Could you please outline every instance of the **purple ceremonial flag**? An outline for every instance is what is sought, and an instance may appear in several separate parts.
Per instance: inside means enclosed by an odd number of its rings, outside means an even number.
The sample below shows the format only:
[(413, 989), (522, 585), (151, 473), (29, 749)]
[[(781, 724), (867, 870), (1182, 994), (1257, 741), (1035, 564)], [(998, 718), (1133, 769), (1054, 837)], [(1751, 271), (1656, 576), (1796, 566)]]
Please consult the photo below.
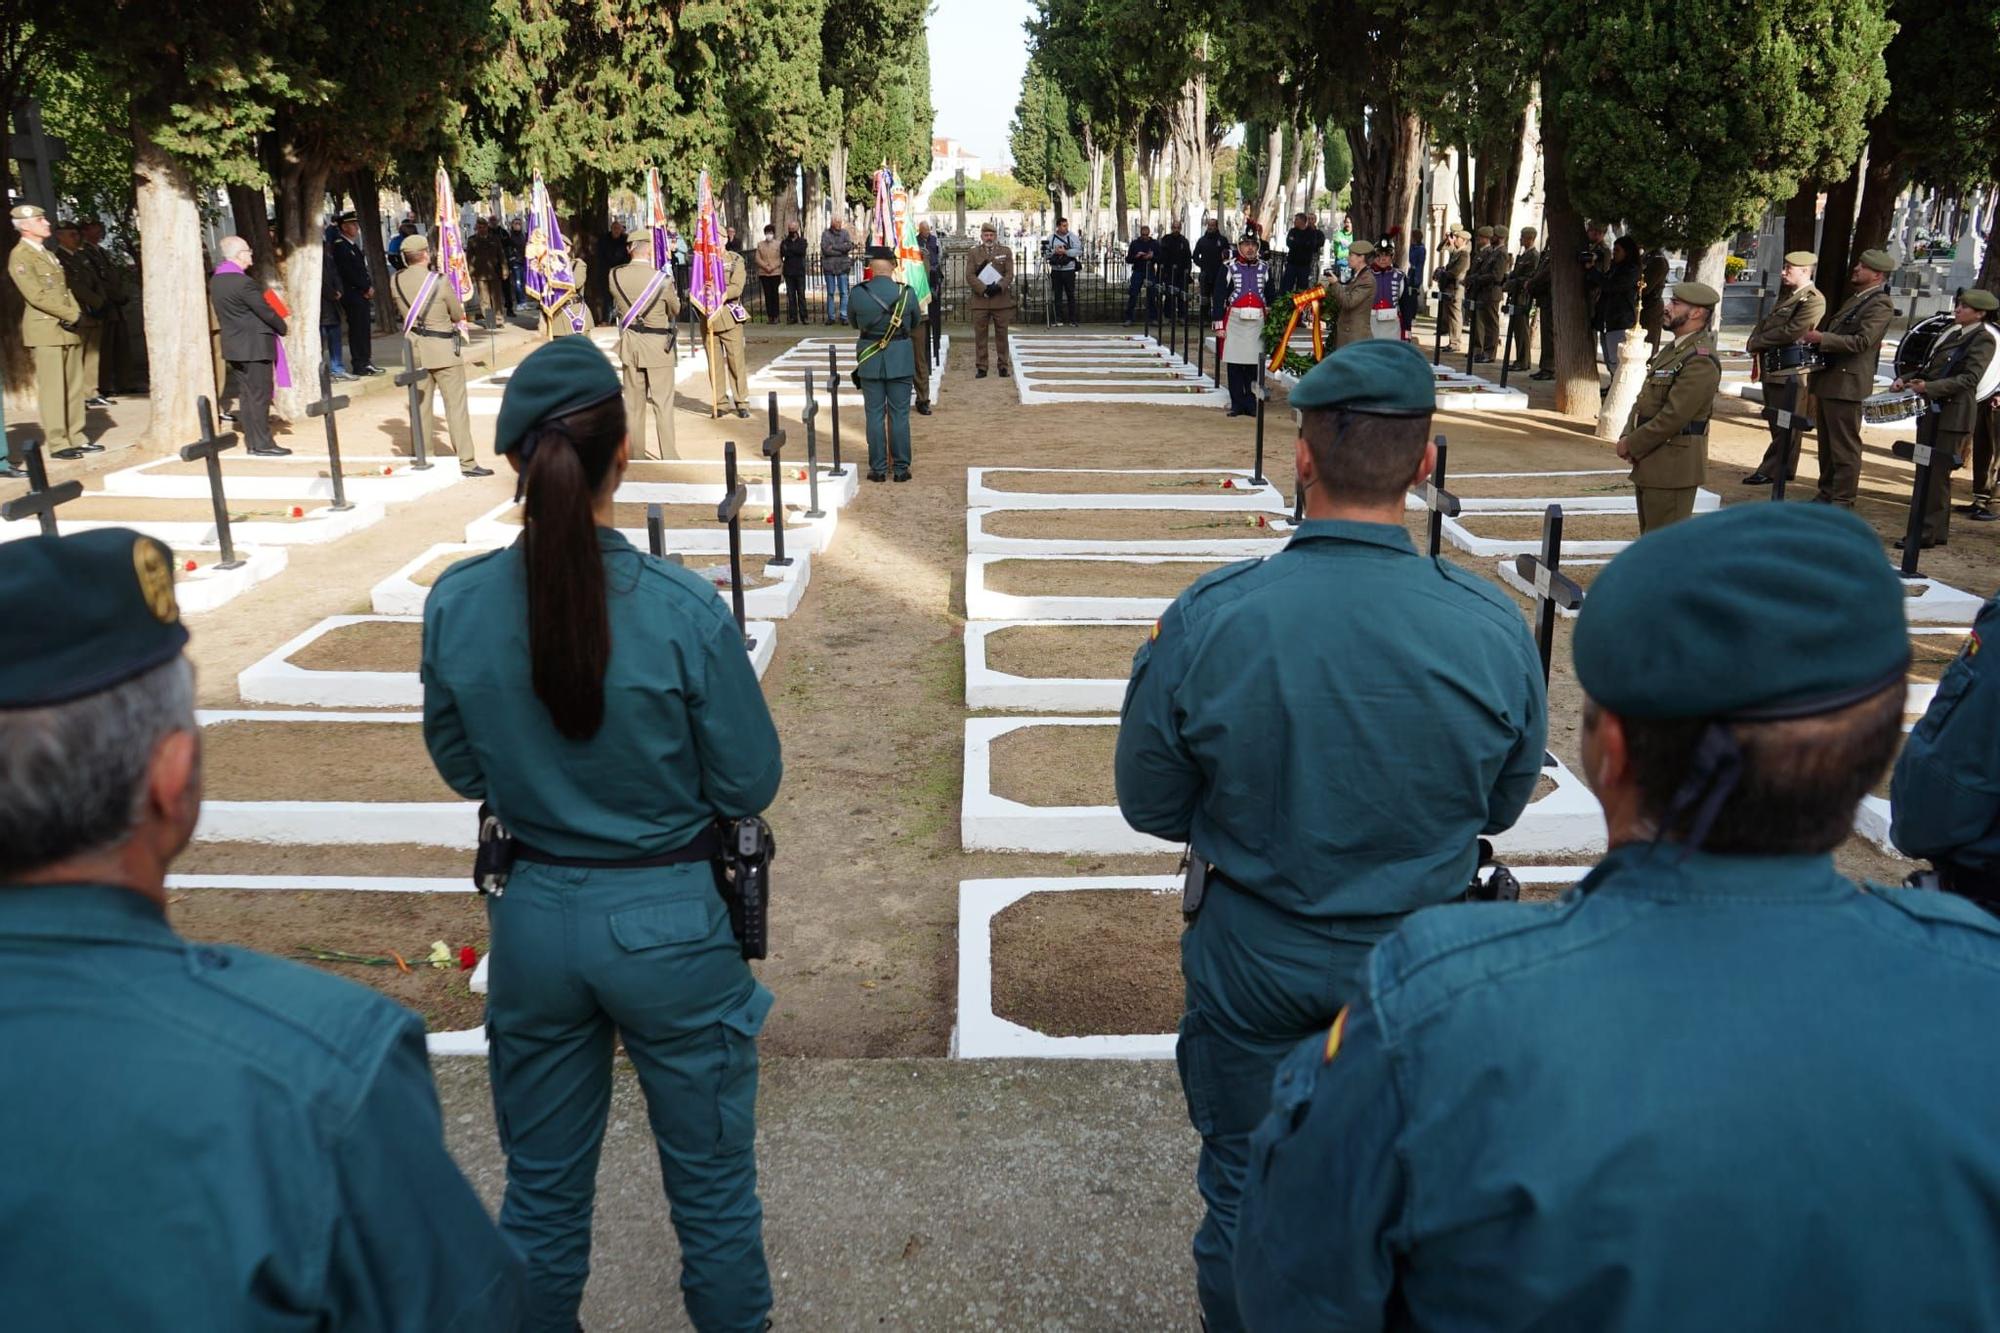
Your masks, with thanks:
[(573, 333), (581, 333), (586, 326), (577, 296), (577, 285), (558, 220), (541, 174), (538, 170), (533, 176), (529, 235), (525, 247), (525, 288), (536, 300), (552, 323), (561, 315), (566, 317)]
[(699, 176), (697, 225), (692, 249), (689, 299), (706, 315), (720, 307), (724, 299), (726, 264), (723, 236), (707, 169), (703, 169)]
[(645, 224), (651, 232), (651, 248), (655, 270), (662, 272), (669, 272), (670, 248), (667, 237), (667, 218), (660, 175), (657, 168), (649, 168), (647, 172), (646, 207)]

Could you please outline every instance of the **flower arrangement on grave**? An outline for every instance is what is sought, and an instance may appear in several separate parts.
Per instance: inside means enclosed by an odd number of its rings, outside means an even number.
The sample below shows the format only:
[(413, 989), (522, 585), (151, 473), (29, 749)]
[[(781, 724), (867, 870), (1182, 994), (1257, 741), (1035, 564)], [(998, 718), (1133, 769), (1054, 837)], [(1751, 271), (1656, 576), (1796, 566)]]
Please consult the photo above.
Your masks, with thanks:
[(1267, 358), (1274, 358), (1280, 345), (1288, 345), (1282, 360), (1276, 368), (1295, 375), (1303, 375), (1316, 364), (1315, 358), (1290, 350), (1288, 344), (1290, 334), (1307, 310), (1299, 307), (1296, 297), (1305, 293), (1286, 293), (1274, 297), (1268, 306), (1261, 333), (1261, 345)]

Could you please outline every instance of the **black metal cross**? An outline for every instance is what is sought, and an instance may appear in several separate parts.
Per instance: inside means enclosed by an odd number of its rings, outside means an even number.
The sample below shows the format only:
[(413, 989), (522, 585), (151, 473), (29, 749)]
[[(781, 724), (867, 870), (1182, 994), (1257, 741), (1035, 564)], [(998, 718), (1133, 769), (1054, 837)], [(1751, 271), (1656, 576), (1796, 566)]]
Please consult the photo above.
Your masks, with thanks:
[[(1515, 352), (1516, 343), (1522, 336), (1519, 326), (1519, 314), (1524, 295), (1509, 296), (1503, 303), (1502, 311), (1507, 321), (1499, 369), (1499, 384), (1502, 389), (1507, 387), (1509, 371)], [(1521, 350), (1525, 361), (1527, 350), (1524, 346)]]
[(1462, 294), (1461, 301), (1463, 320), (1468, 339), (1466, 370), (1468, 376), (1474, 375), (1479, 341), (1476, 314), (1481, 303), (1467, 294)]
[(197, 397), (197, 407), (202, 434), (198, 441), (180, 448), (179, 455), (182, 461), (204, 460), (210, 490), (216, 529), (222, 560), (215, 568), (225, 570), (239, 567), (242, 563), (235, 555), (219, 457), (220, 453), (235, 446), (237, 439), (234, 433), (218, 436), (214, 433), (212, 404), (207, 397)]
[(1783, 502), (1793, 462), (1801, 447), (1801, 436), (1814, 428), (1814, 422), (1798, 410), (1803, 395), (1802, 374), (1786, 377), (1787, 390), (1783, 407), (1773, 405), (1775, 381), (1765, 380), (1766, 407), (1762, 415), (1773, 428), (1784, 432), (1783, 450), (1779, 466), (1772, 482), (1771, 500)]
[(827, 386), (829, 391), (831, 430), (832, 466), (828, 475), (834, 477), (846, 475), (841, 459), (841, 443), (839, 397), (839, 375), (837, 348), (829, 347), (828, 356)]
[(413, 470), (428, 470), (432, 465), (428, 460), (428, 426), (425, 409), (425, 397), (428, 391), (427, 381), (429, 372), (418, 366), (414, 338), (404, 337), (404, 371), (393, 378), (393, 384), (407, 388), (407, 408), (412, 444)]
[(768, 434), (762, 442), (761, 451), (768, 463), (773, 511), (775, 557), (768, 564), (785, 567), (794, 563), (785, 554), (785, 518), (782, 497), (782, 452), (787, 439), (786, 432), (779, 426), (779, 411), (776, 391), (768, 393)]
[(818, 473), (816, 420), (819, 408), (814, 389), (814, 371), (807, 369), (804, 376), (806, 404), (800, 416), (806, 432), (806, 472), (809, 490), (809, 506), (805, 513), (806, 518), (817, 519), (825, 516), (820, 506), (818, 492)]
[(732, 440), (724, 445), (725, 495), (716, 508), (718, 521), (728, 524), (733, 613), (744, 639), (746, 650), (755, 651), (755, 640), (747, 631), (744, 596), (741, 527), (741, 512), (747, 497), (747, 490), (738, 476), (736, 444)]
[(320, 369), (321, 398), (307, 405), (307, 414), (324, 418), (333, 500), (329, 508), (336, 512), (349, 510), (353, 507), (346, 499), (336, 419), (335, 414), (349, 405), (350, 399), (344, 395), (335, 396), (332, 390), (330, 366), (326, 358), (322, 358)]
[(655, 557), (664, 557), (665, 550), (663, 506), (659, 503), (648, 503), (647, 508), (647, 529), (649, 553)]
[(1441, 552), (1442, 522), (1445, 517), (1457, 517), (1462, 506), (1456, 495), (1445, 488), (1448, 448), (1445, 435), (1440, 434), (1435, 437), (1436, 461), (1430, 478), (1416, 486), (1415, 492), (1428, 511), (1428, 555), (1436, 558)]
[(1265, 442), (1265, 419), (1268, 396), (1264, 362), (1259, 358), (1257, 379), (1253, 383), (1252, 393), (1256, 401), (1253, 470), (1250, 480), (1254, 485), (1265, 485), (1266, 479), (1262, 470)]
[(24, 494), (0, 503), (0, 521), (13, 522), (32, 514), (36, 516), (43, 536), (58, 536), (56, 513), (58, 506), (77, 498), (84, 492), (81, 481), (71, 480), (50, 486), (40, 440), (22, 443), (20, 450), (29, 478), (29, 490)]
[(1574, 611), (1580, 608), (1585, 594), (1582, 587), (1560, 572), (1563, 517), (1561, 506), (1552, 504), (1545, 511), (1541, 555), (1519, 555), (1515, 557), (1515, 572), (1535, 590), (1532, 595), (1537, 605), (1537, 644), (1546, 687), (1551, 673), (1555, 623), (1558, 610)]

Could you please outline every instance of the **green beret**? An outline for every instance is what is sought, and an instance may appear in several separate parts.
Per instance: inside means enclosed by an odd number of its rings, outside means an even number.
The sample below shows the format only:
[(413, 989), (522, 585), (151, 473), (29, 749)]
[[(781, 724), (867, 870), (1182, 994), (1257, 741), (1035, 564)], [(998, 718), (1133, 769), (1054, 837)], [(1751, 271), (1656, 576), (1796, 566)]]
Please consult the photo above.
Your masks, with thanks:
[(1791, 265), (1810, 268), (1816, 266), (1818, 256), (1812, 251), (1798, 250), (1784, 253), (1784, 262)]
[(628, 247), (630, 258), (630, 262), (649, 269), (655, 267), (652, 241), (649, 234), (642, 233), (631, 241)]
[(409, 255), (429, 252), (429, 242), (422, 233), (412, 233), (403, 237), (398, 248), (400, 254)]
[(1477, 227), (1473, 233), (1476, 238), (1491, 238), (1494, 234), (1494, 229), (1489, 225)]
[(77, 700), (120, 685), (177, 657), (189, 640), (175, 601), (173, 555), (163, 543), (125, 528), (106, 528), (57, 537), (39, 536), (8, 543), (0, 563), (0, 709), (37, 709)]
[(1617, 716), (1642, 719), (1699, 719), (1806, 716), (1847, 706), (1901, 679), (1910, 659), (1903, 585), (1884, 557), (1878, 536), (1864, 521), (1835, 507), (1800, 504), (1739, 505), (1671, 525), (1633, 543), (1599, 573), (1577, 619), (1572, 648), (1576, 675), (1586, 694)]
[(1333, 409), (1380, 415), (1410, 417), (1431, 415), (1436, 403), (1435, 379), (1429, 362), (1412, 345), (1398, 340), (1368, 339), (1338, 349), (1307, 372), (1289, 394), (1290, 405), (1298, 410)]
[(1351, 243), (1349, 247), (1349, 255), (1354, 256), (1365, 257), (1373, 253), (1376, 247), (1370, 242), (1363, 240), (1358, 240)]
[(1721, 294), (1714, 288), (1698, 281), (1684, 280), (1673, 285), (1671, 298), (1692, 306), (1713, 308), (1720, 303)]
[(1877, 272), (1892, 273), (1897, 264), (1888, 251), (1878, 248), (1872, 248), (1862, 251), (1858, 258), (1859, 263)]
[(539, 425), (622, 395), (623, 388), (617, 370), (588, 337), (557, 338), (535, 350), (514, 369), (505, 390), (496, 424), (495, 451), (504, 455), (520, 447), (528, 435)]
[(1538, 239), (1539, 233), (1537, 228), (1529, 226), (1521, 229), (1520, 234), (1523, 240), (1532, 241)]
[(1990, 312), (2000, 309), (2000, 297), (1996, 297), (1994, 293), (1978, 288), (1967, 288), (1960, 293), (1957, 299), (1959, 303), (1981, 312)]

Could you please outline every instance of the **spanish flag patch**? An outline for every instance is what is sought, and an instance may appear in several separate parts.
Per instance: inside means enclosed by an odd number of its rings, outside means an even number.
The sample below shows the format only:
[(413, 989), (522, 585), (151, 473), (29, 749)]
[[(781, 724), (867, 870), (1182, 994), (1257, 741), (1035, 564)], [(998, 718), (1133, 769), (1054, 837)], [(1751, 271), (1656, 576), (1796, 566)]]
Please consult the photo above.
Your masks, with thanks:
[(1323, 1058), (1323, 1064), (1332, 1062), (1341, 1046), (1349, 1011), (1344, 1006), (1339, 1012), (1329, 1030), (1326, 1041)]
[[(1969, 659), (1977, 656), (1980, 650), (1981, 640), (1978, 632), (1974, 629), (1969, 636), (1964, 655)], [(1157, 636), (1157, 623), (1154, 632)]]
[(1149, 632), (1149, 642), (1157, 641), (1160, 634), (1161, 626), (1161, 621), (1157, 619)]

